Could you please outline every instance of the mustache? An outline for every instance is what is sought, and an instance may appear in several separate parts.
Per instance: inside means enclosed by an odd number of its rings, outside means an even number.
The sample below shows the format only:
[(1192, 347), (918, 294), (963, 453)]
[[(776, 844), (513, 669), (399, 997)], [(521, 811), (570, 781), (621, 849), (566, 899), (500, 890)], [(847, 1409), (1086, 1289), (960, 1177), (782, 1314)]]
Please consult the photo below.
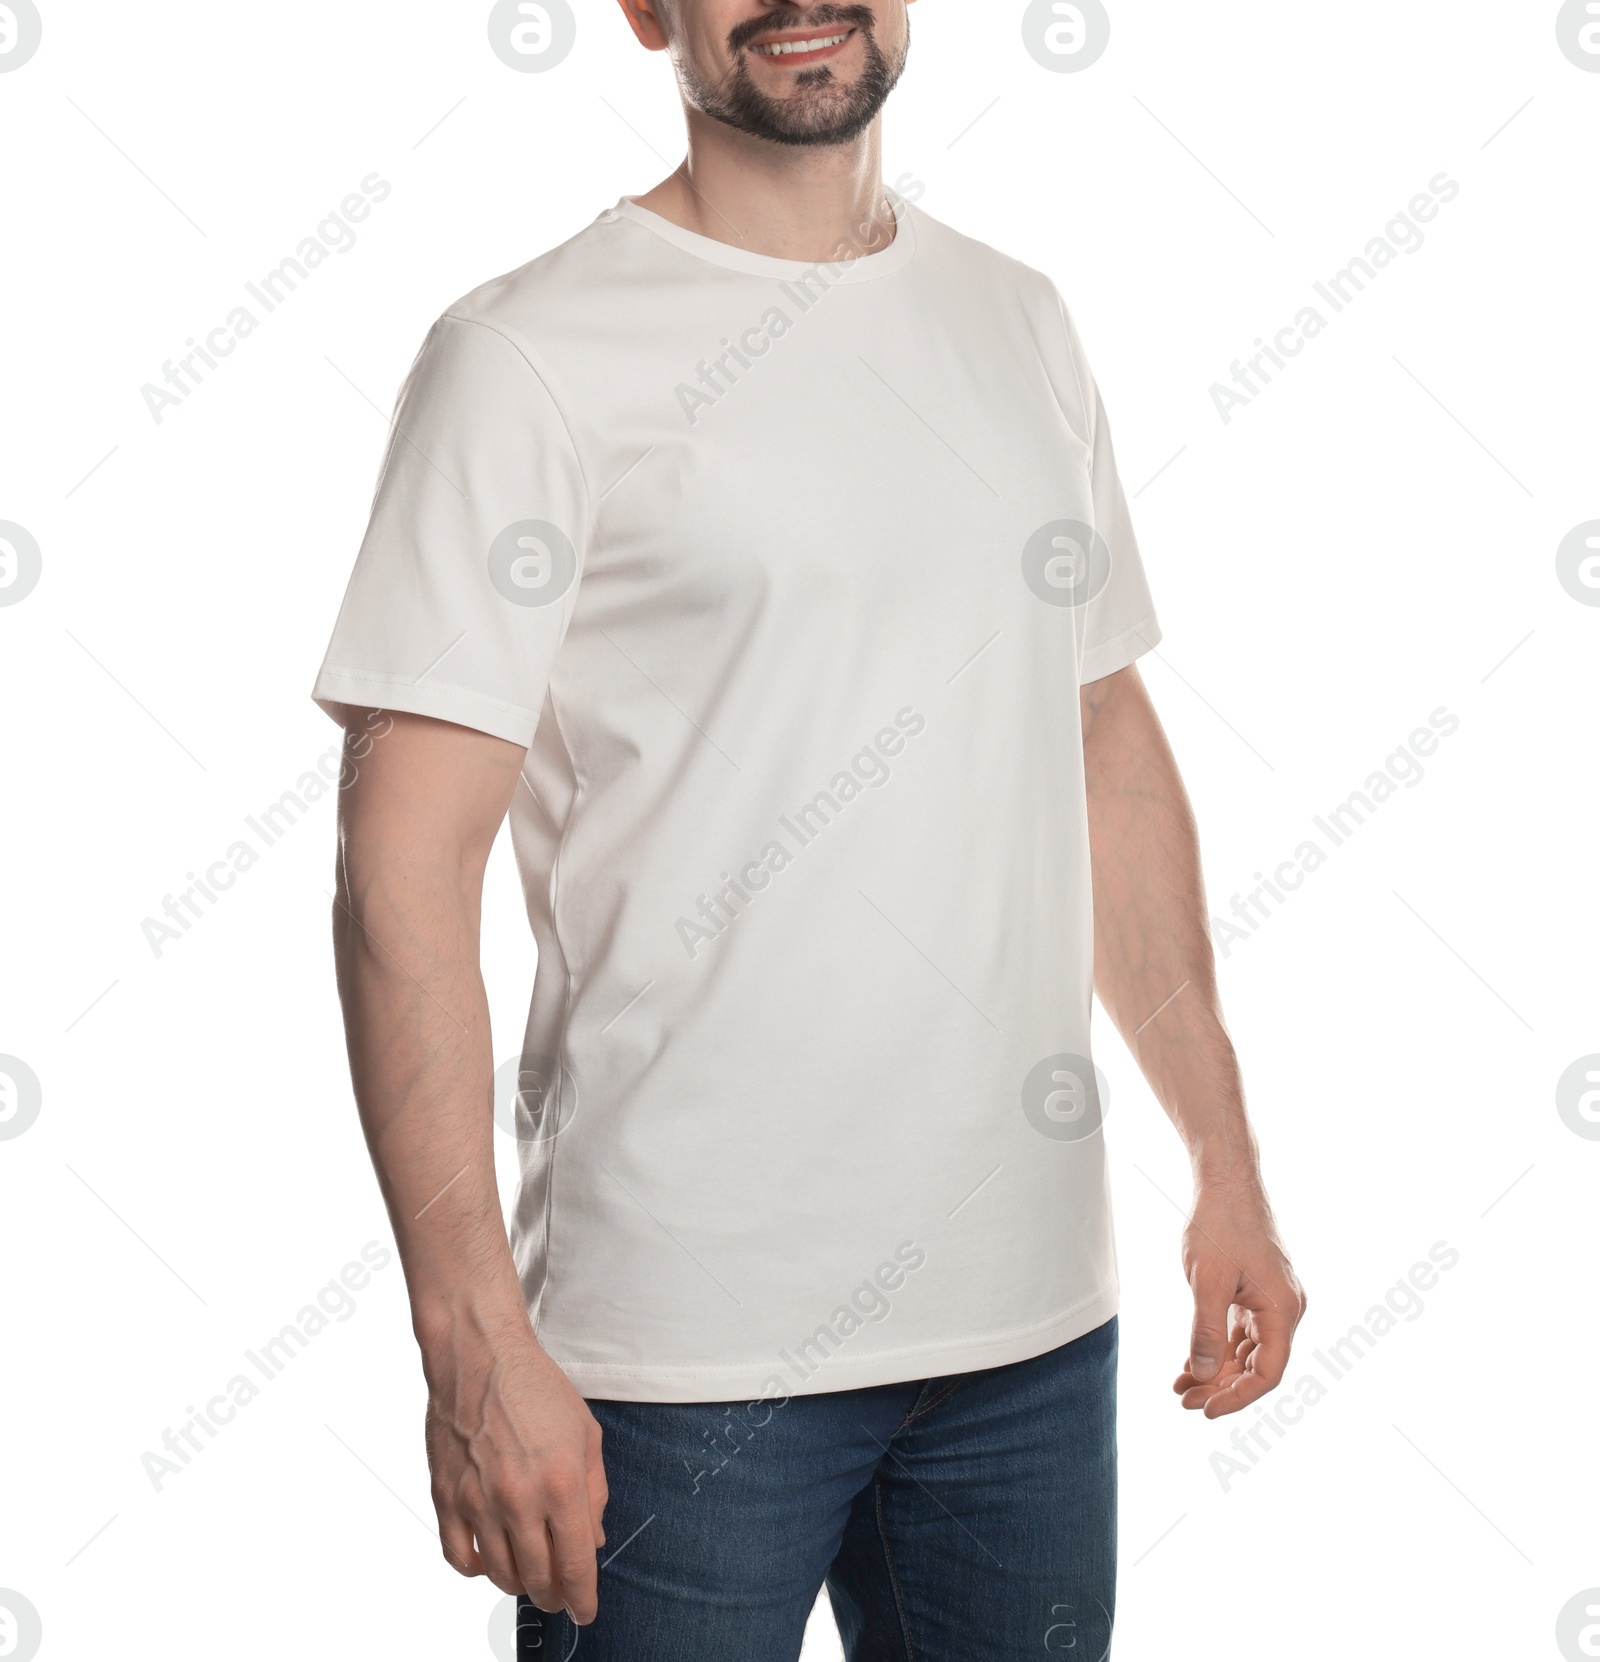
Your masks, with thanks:
[(855, 28), (868, 37), (873, 34), (876, 18), (870, 6), (824, 4), (805, 10), (796, 7), (772, 12), (763, 17), (750, 19), (734, 28), (727, 39), (730, 53), (739, 53), (761, 36), (803, 28), (835, 25)]

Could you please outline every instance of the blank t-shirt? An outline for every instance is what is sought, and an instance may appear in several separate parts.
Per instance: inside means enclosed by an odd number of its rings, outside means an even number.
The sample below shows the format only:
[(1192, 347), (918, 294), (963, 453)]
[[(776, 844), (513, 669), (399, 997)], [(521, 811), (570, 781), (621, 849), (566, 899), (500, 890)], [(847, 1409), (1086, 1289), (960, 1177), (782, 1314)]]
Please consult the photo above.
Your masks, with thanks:
[(1050, 280), (895, 199), (898, 234), (885, 251), (831, 265), (772, 259), (688, 232), (625, 199), (564, 245), (470, 293), (434, 323), (403, 386), (367, 534), (313, 695), (321, 702), (413, 712), (492, 733), (528, 750), (509, 818), (539, 960), (521, 1055), (500, 1071), (497, 1119), (521, 1155), (512, 1249), (540, 1341), (585, 1396), (646, 1401), (752, 1400), (947, 1374), (1025, 1359), (1087, 1333), (1117, 1308), (1101, 1121), (1107, 1105), (1089, 1055), (1093, 926), (1078, 688), (1128, 664), (1160, 640), (1099, 396), (1073, 325)]

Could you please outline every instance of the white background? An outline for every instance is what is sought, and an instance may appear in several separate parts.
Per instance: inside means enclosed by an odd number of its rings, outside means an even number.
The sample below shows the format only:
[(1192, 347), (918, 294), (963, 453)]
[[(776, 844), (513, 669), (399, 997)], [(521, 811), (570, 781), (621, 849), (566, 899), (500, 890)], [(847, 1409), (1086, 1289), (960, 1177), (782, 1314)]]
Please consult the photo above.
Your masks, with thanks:
[[(1557, 1116), (1556, 1079), (1600, 1043), (1595, 994), (1595, 707), (1600, 615), (1557, 583), (1557, 544), (1600, 510), (1595, 191), (1600, 83), (1557, 50), (1554, 3), (1113, 3), (1110, 50), (1081, 73), (1050, 74), (1023, 50), (1018, 0), (920, 0), (910, 72), (888, 111), (886, 175), (922, 180), (924, 209), (1050, 273), (1072, 305), (1108, 404), (1166, 642), (1143, 666), (1198, 808), (1213, 912), (1281, 861), (1441, 706), (1460, 730), (1220, 966), (1277, 1210), (1311, 1300), (1293, 1380), (1440, 1240), (1461, 1262), (1267, 1454), (1225, 1489), (1211, 1463), (1230, 1426), (1183, 1414), (1170, 1393), (1190, 1321), (1177, 1253), (1187, 1174), (1179, 1144), (1101, 1016), (1123, 1279), (1121, 1658), (1554, 1656), (1560, 1607), (1600, 1580), (1594, 1513), (1595, 1246), (1600, 1149)], [(459, 293), (555, 244), (677, 164), (682, 130), (667, 64), (640, 51), (606, 0), (579, 0), (576, 50), (548, 74), (515, 74), (488, 49), (484, 5), (47, 5), (38, 56), (1, 80), (0, 518), (24, 525), (44, 551), (37, 590), (0, 613), (0, 693), (5, 713), (0, 1043), (43, 1083), (38, 1121), (1, 1145), (0, 1579), (42, 1614), (45, 1657), (485, 1656), (495, 1590), (449, 1572), (434, 1540), (421, 1435), (423, 1394), (398, 1267), (381, 1272), (335, 1324), (158, 1493), (140, 1461), (371, 1240), (390, 1239), (351, 1104), (328, 948), (332, 802), (326, 798), (159, 959), (140, 929), (336, 739), (307, 695), (360, 536), (394, 392), (429, 322)], [(158, 425), (139, 393), (374, 170), (393, 186), (358, 234)], [(1443, 170), (1460, 194), (1262, 395), (1223, 423), (1208, 392)], [(507, 849), (496, 849), (485, 935), (498, 1056), (518, 1041), (533, 961)], [(819, 1613), (807, 1656), (838, 1654)]]

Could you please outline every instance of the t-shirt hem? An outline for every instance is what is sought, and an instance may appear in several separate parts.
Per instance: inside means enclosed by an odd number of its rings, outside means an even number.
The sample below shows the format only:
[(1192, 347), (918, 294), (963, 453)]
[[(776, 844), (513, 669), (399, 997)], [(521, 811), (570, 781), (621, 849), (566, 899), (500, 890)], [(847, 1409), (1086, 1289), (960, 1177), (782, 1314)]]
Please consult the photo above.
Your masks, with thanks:
[(1087, 649), (1083, 655), (1080, 672), (1080, 682), (1085, 684), (1104, 677), (1124, 668), (1160, 643), (1163, 637), (1156, 617), (1152, 613), (1116, 637)]
[(317, 677), (311, 697), (334, 719), (338, 719), (330, 706), (341, 705), (392, 710), (439, 719), (485, 732), (525, 748), (531, 744), (537, 725), (537, 715), (519, 707), (487, 698), (467, 689), (439, 683), (419, 683), (385, 675), (343, 670), (323, 670)]
[(1111, 1284), (1062, 1314), (1004, 1333), (857, 1356), (837, 1352), (804, 1375), (795, 1356), (775, 1354), (768, 1361), (691, 1367), (663, 1367), (583, 1362), (563, 1353), (560, 1344), (541, 1332), (540, 1342), (582, 1396), (599, 1400), (682, 1403), (777, 1400), (964, 1373), (1025, 1361), (1084, 1336), (1117, 1315), (1119, 1289)]

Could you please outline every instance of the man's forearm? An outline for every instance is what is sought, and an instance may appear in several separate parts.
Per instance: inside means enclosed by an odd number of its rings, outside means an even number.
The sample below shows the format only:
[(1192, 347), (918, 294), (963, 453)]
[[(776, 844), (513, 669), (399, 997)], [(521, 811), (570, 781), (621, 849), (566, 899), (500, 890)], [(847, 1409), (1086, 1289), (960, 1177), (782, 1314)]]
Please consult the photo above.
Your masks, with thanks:
[(356, 1101), (404, 1267), (425, 1362), (461, 1318), (526, 1320), (501, 1214), (494, 1168), (490, 1021), (479, 961), (481, 892), (488, 855), (519, 773), (521, 752), (496, 738), (400, 714), (384, 716), (381, 737), (358, 748), (353, 712), (351, 749), (360, 764), (341, 795), (334, 923), (335, 954)]
[(495, 1180), (490, 1103), (493, 1067), (486, 996), (478, 965), (477, 908), (468, 898), (426, 872), (388, 866), (370, 870), (346, 849), (334, 914), (337, 968), (356, 1098), (371, 1156), (401, 1252), (424, 1360), (458, 1322), (498, 1312), (521, 1317), (521, 1296), (508, 1248)]
[(1222, 1015), (1207, 924), (1195, 821), (1178, 770), (1137, 672), (1130, 669), (1084, 688), (1085, 760), (1094, 894), (1096, 991), (1187, 1146), (1198, 1185), (1259, 1182), (1256, 1145), (1246, 1116), (1239, 1065)]

